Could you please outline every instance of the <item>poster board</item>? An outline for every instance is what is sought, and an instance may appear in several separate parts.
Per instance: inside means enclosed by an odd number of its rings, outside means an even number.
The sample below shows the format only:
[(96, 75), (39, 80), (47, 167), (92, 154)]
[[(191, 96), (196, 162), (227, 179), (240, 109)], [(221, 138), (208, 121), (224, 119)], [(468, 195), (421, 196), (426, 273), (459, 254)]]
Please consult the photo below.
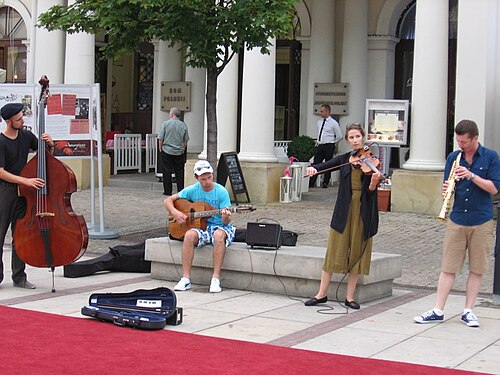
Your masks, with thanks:
[(222, 185), (225, 186), (227, 179), (229, 178), (230, 183), (237, 206), (238, 204), (237, 194), (246, 194), (247, 202), (250, 203), (250, 198), (246, 186), (243, 174), (239, 160), (236, 152), (227, 152), (225, 153), (221, 153), (219, 161), (217, 168), (217, 182)]
[(46, 114), (46, 132), (50, 134), (54, 140), (55, 144), (54, 155), (62, 157), (90, 157), (97, 154), (97, 143), (99, 136), (97, 129), (100, 128), (96, 114), (100, 99), (94, 85), (50, 85), (50, 96), (47, 103)]
[[(37, 99), (35, 96), (35, 85), (19, 84), (0, 84), (0, 108), (9, 103), (23, 103), (24, 107), (23, 111), (25, 115), (24, 118), (24, 126), (29, 130), (35, 132), (36, 115), (37, 107)], [(5, 121), (1, 118), (0, 127), (0, 132), (2, 132), (6, 127)]]

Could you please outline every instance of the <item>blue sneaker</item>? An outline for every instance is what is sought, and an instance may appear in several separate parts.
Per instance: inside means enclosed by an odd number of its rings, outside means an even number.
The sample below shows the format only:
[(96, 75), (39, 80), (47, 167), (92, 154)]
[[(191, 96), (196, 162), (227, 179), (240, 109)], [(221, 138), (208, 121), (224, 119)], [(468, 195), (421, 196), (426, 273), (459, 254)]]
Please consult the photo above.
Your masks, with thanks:
[(433, 311), (435, 310), (430, 310), (419, 316), (414, 317), (415, 322), (422, 324), (431, 323), (440, 323), (444, 321), (444, 314), (442, 315), (438, 315)]
[(477, 317), (471, 312), (466, 312), (468, 313), (464, 313), (461, 317), (461, 321), (469, 327), (479, 327), (480, 325)]

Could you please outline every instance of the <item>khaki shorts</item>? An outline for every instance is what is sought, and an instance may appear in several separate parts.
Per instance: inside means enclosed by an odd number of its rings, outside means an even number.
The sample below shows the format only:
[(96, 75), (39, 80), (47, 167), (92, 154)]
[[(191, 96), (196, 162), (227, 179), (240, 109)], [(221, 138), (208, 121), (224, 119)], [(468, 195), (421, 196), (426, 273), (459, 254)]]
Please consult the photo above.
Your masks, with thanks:
[(489, 256), (492, 250), (493, 237), (494, 231), (494, 222), (491, 220), (483, 224), (475, 226), (463, 226), (453, 223), (450, 219), (445, 232), (441, 271), (448, 273), (457, 273), (462, 270), (467, 250), (469, 255), (469, 270), (474, 273), (481, 274), (488, 272), (489, 262)]

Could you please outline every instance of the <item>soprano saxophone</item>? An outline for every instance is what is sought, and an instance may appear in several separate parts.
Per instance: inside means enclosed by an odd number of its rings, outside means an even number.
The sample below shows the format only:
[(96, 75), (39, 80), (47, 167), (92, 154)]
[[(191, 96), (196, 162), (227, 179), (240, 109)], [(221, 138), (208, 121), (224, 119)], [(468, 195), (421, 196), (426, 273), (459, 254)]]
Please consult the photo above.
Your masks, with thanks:
[(462, 153), (463, 152), (459, 152), (451, 167), (450, 173), (447, 180), (448, 184), (447, 188), (443, 196), (443, 203), (439, 214), (438, 219), (442, 221), (446, 221), (446, 216), (450, 208), (451, 204), (451, 199), (453, 196), (455, 189), (456, 182), (457, 178), (455, 174), (455, 169), (460, 165), (460, 161)]

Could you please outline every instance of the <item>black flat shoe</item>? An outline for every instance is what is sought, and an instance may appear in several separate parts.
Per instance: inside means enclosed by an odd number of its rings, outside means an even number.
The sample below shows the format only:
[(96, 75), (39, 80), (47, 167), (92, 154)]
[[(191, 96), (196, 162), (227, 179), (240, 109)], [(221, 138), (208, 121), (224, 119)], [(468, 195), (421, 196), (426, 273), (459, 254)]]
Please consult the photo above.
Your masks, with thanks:
[(324, 297), (319, 299), (315, 298), (309, 300), (304, 303), (306, 307), (307, 306), (314, 306), (318, 304), (325, 303), (328, 301), (328, 297), (326, 296)]
[(355, 301), (349, 301), (346, 299), (344, 303), (347, 308), (356, 309), (356, 310), (360, 309), (360, 305)]

